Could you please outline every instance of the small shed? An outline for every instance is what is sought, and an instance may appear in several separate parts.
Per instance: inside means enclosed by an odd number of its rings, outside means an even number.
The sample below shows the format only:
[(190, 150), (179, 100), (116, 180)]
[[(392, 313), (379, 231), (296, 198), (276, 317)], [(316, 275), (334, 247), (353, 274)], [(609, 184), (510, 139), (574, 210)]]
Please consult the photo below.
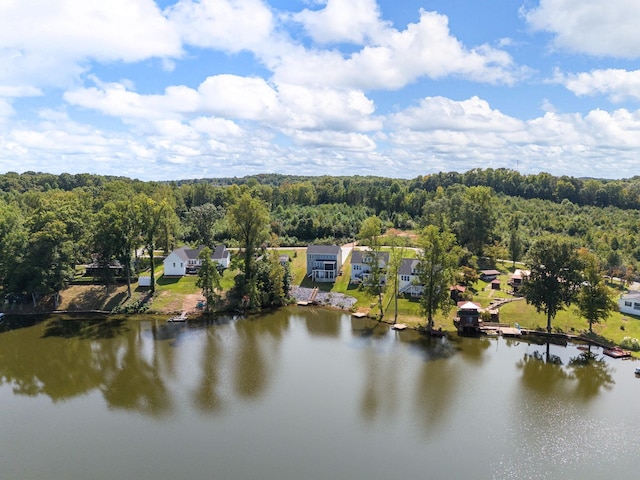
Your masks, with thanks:
[(450, 297), (453, 301), (457, 303), (460, 299), (461, 294), (464, 294), (466, 291), (466, 287), (459, 285), (455, 285), (450, 287)]
[(490, 282), (496, 279), (500, 274), (500, 272), (496, 270), (481, 270), (480, 273), (480, 278), (481, 280), (486, 282)]
[(151, 277), (149, 276), (140, 276), (138, 279), (138, 283), (139, 287), (150, 287), (151, 285)]
[(500, 290), (501, 286), (501, 284), (500, 280), (496, 278), (490, 283), (492, 291), (493, 290)]

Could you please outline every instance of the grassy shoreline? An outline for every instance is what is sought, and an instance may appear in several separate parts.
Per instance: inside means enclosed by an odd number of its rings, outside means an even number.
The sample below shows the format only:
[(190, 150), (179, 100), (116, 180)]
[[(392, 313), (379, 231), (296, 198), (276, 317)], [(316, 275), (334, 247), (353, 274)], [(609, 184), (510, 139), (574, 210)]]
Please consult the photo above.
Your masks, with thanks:
[[(57, 310), (68, 311), (110, 311), (124, 303), (140, 301), (148, 295), (148, 290), (133, 283), (132, 288), (132, 298), (126, 301), (126, 285), (118, 285), (107, 288), (99, 285), (73, 285), (62, 292)], [(156, 294), (150, 301), (149, 308), (143, 313), (165, 315), (172, 315), (184, 311), (196, 315), (200, 313), (196, 306), (203, 298), (195, 284), (197, 276), (174, 278), (163, 276), (162, 265), (160, 261), (156, 271)], [(354, 297), (357, 301), (353, 310), (363, 313), (373, 318), (379, 318), (377, 299), (366, 293), (358, 286), (349, 283), (350, 273), (350, 257), (346, 259), (341, 274), (335, 283), (314, 283), (306, 278), (306, 257), (302, 249), (281, 249), (278, 253), (290, 255), (293, 286), (316, 288), (322, 291), (340, 293)], [(625, 337), (640, 338), (640, 318), (615, 312), (604, 322), (593, 325), (592, 339), (620, 345)], [(500, 323), (513, 326), (517, 324), (526, 329), (543, 331), (546, 327), (546, 317), (524, 301), (520, 300), (505, 304), (500, 309)], [(554, 332), (578, 336), (588, 334), (588, 321), (579, 316), (575, 308), (571, 306), (558, 313), (552, 324)], [(420, 307), (417, 299), (399, 298), (397, 321), (415, 328), (425, 325), (425, 320), (420, 314)], [(488, 283), (479, 280), (469, 287), (473, 294), (473, 300), (486, 308), (493, 299), (512, 297), (503, 290), (493, 290)], [(54, 311), (50, 301), (42, 303), (35, 308), (29, 304), (6, 310), (10, 314), (46, 314)], [(454, 305), (446, 316), (440, 312), (435, 319), (435, 328), (454, 333), (453, 319), (455, 315)], [(501, 272), (499, 278), (505, 287), (514, 268), (509, 264), (499, 263), (496, 268)], [(388, 297), (384, 299), (385, 311), (384, 320), (392, 324), (395, 314), (393, 298)], [(223, 290), (227, 291), (233, 284), (233, 278), (237, 272), (229, 269), (224, 272), (222, 282)], [(619, 286), (611, 286), (612, 298), (620, 294)]]

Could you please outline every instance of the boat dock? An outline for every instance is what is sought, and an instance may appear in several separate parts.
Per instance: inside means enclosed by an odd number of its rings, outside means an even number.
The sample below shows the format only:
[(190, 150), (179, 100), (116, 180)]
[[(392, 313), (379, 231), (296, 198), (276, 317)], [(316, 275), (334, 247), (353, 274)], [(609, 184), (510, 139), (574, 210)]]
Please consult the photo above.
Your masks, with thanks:
[(520, 337), (523, 333), (521, 329), (516, 327), (512, 327), (508, 325), (503, 324), (499, 324), (493, 325), (483, 324), (480, 328), (480, 332), (487, 335), (494, 335), (492, 336), (500, 335), (506, 337)]
[(186, 311), (181, 311), (183, 312), (179, 315), (172, 317), (166, 321), (173, 323), (186, 322), (188, 318), (187, 313)]

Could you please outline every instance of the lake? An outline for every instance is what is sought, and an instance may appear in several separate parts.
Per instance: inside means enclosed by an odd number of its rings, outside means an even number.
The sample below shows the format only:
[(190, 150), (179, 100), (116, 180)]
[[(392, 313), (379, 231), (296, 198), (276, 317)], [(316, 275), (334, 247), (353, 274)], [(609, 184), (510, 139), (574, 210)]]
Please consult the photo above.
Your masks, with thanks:
[(247, 319), (224, 319), (206, 324), (168, 324), (165, 317), (147, 316), (130, 319), (110, 317), (101, 321), (49, 318), (42, 321), (8, 319), (0, 328), (0, 478), (7, 479), (351, 479), (600, 479), (613, 475), (618, 479), (636, 479), (640, 465), (640, 415), (637, 411), (640, 383), (633, 373), (637, 362), (610, 359), (594, 346), (590, 353), (572, 346), (530, 344), (522, 340), (483, 337), (475, 338), (426, 339), (411, 331), (397, 332), (366, 319), (356, 319), (345, 313), (307, 307), (294, 307)]

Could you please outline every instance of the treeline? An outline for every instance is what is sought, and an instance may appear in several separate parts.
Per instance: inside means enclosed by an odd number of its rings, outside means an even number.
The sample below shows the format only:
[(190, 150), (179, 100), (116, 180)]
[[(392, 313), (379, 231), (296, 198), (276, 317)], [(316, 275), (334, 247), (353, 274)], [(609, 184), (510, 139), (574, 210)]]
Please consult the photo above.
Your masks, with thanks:
[(533, 239), (548, 233), (563, 236), (596, 253), (603, 266), (613, 275), (635, 278), (640, 260), (640, 178), (614, 181), (551, 176), (545, 173), (524, 176), (515, 171), (486, 169), (428, 175), (409, 180), (362, 176), (344, 177), (307, 177), (270, 174), (239, 178), (162, 182), (145, 182), (124, 178), (85, 174), (7, 173), (0, 176), (0, 294), (6, 298), (29, 297), (34, 300), (63, 289), (74, 276), (76, 265), (95, 262), (106, 266), (117, 260), (126, 269), (127, 279), (146, 264), (135, 255), (143, 248), (151, 255), (158, 249), (168, 252), (180, 244), (243, 246), (229, 223), (228, 209), (247, 193), (268, 208), (267, 245), (305, 245), (311, 242), (340, 243), (355, 239), (364, 220), (375, 214), (386, 228), (416, 230), (432, 224), (452, 232), (464, 252), (467, 265), (483, 257), (523, 260)]

